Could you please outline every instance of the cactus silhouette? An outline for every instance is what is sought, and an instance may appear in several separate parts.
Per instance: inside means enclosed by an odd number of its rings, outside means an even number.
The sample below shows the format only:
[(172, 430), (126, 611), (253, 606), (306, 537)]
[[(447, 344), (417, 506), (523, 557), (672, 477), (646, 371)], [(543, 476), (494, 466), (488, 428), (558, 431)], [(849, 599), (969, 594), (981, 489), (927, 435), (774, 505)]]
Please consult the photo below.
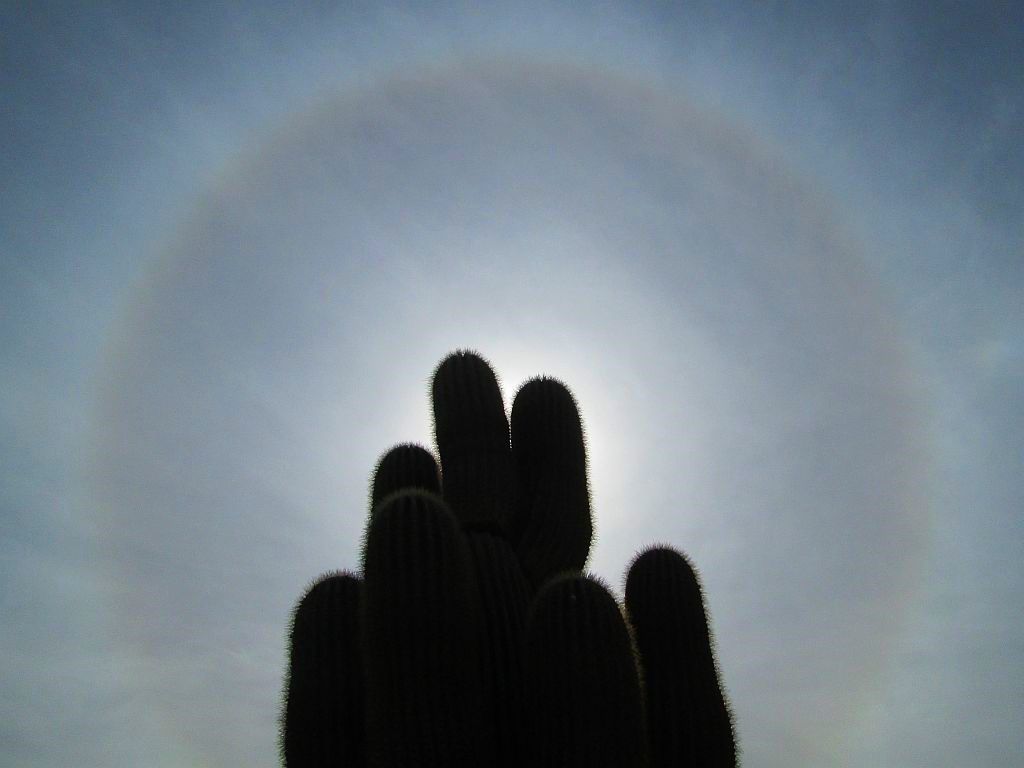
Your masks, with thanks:
[(361, 580), (349, 573), (331, 573), (319, 579), (300, 601), (293, 617), (284, 716), (283, 749), (288, 765), (303, 766), (325, 765), (331, 762), (342, 765), (363, 765), (365, 750), (363, 665), (361, 659), (359, 616)]
[(700, 586), (687, 558), (667, 546), (644, 550), (629, 567), (623, 607), (599, 580), (582, 572), (591, 546), (592, 526), (583, 429), (575, 401), (563, 384), (551, 378), (530, 379), (516, 394), (508, 420), (498, 383), (488, 363), (472, 352), (455, 352), (437, 367), (431, 388), (439, 465), (424, 447), (403, 443), (384, 454), (374, 471), (360, 576), (332, 572), (314, 583), (294, 610), (282, 718), (282, 759), (287, 767), (352, 766), (376, 768), (465, 765), (524, 766), (735, 767), (737, 755), (730, 711), (722, 691)]
[(732, 766), (736, 759), (731, 713), (721, 690), (701, 589), (695, 572), (687, 559), (668, 546), (648, 548), (635, 559), (628, 573), (625, 592), (626, 606), (645, 674), (646, 711), (653, 766)]

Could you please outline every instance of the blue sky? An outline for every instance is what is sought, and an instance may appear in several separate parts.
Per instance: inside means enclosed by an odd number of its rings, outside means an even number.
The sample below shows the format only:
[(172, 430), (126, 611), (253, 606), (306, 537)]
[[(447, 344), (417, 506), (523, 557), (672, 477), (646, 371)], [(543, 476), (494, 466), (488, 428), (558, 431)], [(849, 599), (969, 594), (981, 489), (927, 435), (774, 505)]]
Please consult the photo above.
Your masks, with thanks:
[(1021, 529), (1024, 296), (1021, 11), (1011, 3), (736, 4), (519, 4), (515, 11), (474, 4), (347, 4), (344, 11), (250, 5), (39, 4), (4, 10), (1, 26), (0, 408), (1, 750), (9, 765), (273, 765), (285, 629), (291, 603), (317, 572), (355, 565), (371, 465), (392, 442), (430, 439), (426, 378), (447, 350), (474, 346), (495, 364), (509, 400), (520, 382), (541, 371), (565, 378), (579, 399), (589, 438), (597, 536), (589, 567), (616, 586), (633, 551), (656, 540), (686, 549), (701, 569), (747, 766), (1011, 765), (1024, 754)]

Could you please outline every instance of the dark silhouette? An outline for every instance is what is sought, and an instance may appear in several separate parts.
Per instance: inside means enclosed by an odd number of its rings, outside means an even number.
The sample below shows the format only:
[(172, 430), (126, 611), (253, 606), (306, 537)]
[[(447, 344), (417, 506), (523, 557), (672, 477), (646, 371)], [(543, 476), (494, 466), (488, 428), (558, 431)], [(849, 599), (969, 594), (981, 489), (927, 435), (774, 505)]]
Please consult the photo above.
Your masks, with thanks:
[(682, 555), (668, 547), (649, 548), (636, 558), (628, 573), (624, 609), (599, 580), (582, 573), (593, 536), (583, 434), (575, 400), (560, 381), (534, 378), (516, 394), (509, 426), (497, 380), (485, 361), (469, 351), (448, 356), (435, 371), (432, 390), (435, 432), (441, 467), (424, 447), (400, 444), (378, 462), (370, 495), (370, 514), (362, 555), (362, 577), (339, 572), (320, 578), (300, 601), (294, 615), (282, 724), (283, 759), (288, 768), (339, 766), (425, 768), (432, 766), (731, 767), (737, 760), (731, 716), (720, 684), (701, 592), (694, 569)]

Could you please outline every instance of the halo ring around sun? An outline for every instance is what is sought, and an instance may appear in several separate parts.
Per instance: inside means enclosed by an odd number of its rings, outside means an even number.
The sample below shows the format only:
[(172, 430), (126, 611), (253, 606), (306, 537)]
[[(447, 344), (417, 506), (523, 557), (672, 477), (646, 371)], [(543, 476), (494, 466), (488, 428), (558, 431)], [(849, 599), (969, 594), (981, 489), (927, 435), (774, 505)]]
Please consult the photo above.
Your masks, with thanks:
[[(356, 566), (368, 474), (378, 453), (395, 441), (430, 439), (425, 380), (441, 355), (455, 347), (475, 347), (494, 362), (510, 399), (523, 376), (545, 372), (566, 379), (581, 404), (588, 433), (598, 538), (591, 567), (614, 584), (633, 550), (653, 540), (673, 540), (702, 566), (726, 674), (745, 739), (799, 740), (793, 724), (810, 722), (837, 738), (876, 683), (914, 581), (925, 532), (926, 449), (917, 417), (916, 376), (878, 287), (815, 181), (795, 175), (761, 138), (667, 90), (598, 67), (504, 59), (463, 61), (395, 73), (326, 99), (221, 168), (171, 242), (165, 244), (111, 341), (101, 405), (96, 414), (91, 496), (105, 523), (115, 569), (130, 587), (116, 599), (123, 624), (115, 630), (154, 662), (168, 716), (200, 749), (275, 708), (289, 605), (307, 580), (324, 569)], [(206, 675), (242, 697), (230, 716), (219, 702), (189, 702), (189, 689)], [(268, 760), (274, 732), (246, 758)]]

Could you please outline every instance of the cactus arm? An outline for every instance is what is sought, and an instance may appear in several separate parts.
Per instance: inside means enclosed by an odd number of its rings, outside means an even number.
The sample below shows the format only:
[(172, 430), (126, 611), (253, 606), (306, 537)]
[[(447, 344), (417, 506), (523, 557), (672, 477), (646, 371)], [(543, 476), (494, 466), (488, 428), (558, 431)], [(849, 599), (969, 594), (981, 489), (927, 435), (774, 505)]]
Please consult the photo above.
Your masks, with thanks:
[(737, 758), (731, 714), (722, 687), (714, 657), (712, 638), (697, 573), (687, 558), (670, 547), (653, 546), (640, 553), (629, 569), (625, 589), (626, 609), (633, 628), (644, 674), (646, 707), (651, 736), (651, 768), (685, 767), (735, 768)]
[(549, 378), (534, 378), (521, 387), (513, 403), (511, 418), (512, 445), (521, 488), (520, 509), (516, 521), (514, 543), (523, 568), (536, 591), (550, 578), (563, 571), (581, 571), (584, 567), (591, 547), (592, 523), (583, 427), (575, 401), (563, 383)]
[(443, 489), (446, 501), (466, 529), (485, 530), (507, 535), (516, 509), (517, 485), (510, 447), (509, 428), (499, 385), (491, 368), (481, 357), (472, 352), (460, 351), (446, 357), (435, 371), (431, 389), (436, 441), (441, 461)]
[(453, 514), (435, 494), (419, 491), (405, 491), (387, 496), (371, 517), (365, 548), (362, 624), (363, 634), (362, 655), (366, 677), (367, 747), (369, 768), (438, 768), (456, 765), (490, 765), (484, 750), (491, 743), (490, 724), (483, 715), (483, 698), (479, 658), (480, 608), (466, 543)]
[(404, 443), (392, 447), (378, 460), (371, 484), (369, 509), (372, 513), (386, 497), (399, 491), (417, 489), (437, 494), (441, 492), (440, 472), (434, 457), (427, 449), (413, 443)]
[(525, 735), (529, 751), (526, 764), (536, 768), (645, 768), (647, 752), (641, 691), (635, 657), (627, 629), (616, 601), (601, 583), (590, 577), (572, 573), (550, 580), (537, 595), (529, 615), (526, 639), (526, 671), (528, 726)]
[(313, 584), (299, 601), (292, 618), (281, 730), (281, 757), (286, 768), (362, 768), (365, 764), (364, 683), (359, 644), (359, 606), (362, 587), (361, 580), (351, 573), (338, 572), (324, 575)]

